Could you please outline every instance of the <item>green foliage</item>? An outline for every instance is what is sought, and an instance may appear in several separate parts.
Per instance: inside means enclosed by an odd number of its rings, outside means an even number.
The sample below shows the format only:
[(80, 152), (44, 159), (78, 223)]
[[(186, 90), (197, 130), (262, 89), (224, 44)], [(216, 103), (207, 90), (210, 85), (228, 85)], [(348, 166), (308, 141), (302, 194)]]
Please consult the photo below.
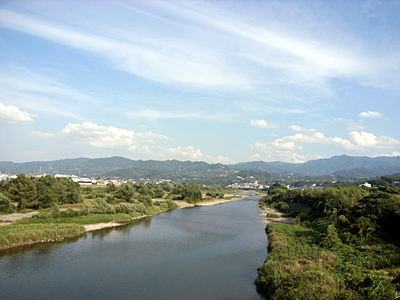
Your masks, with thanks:
[(265, 216), (268, 218), (278, 218), (281, 217), (277, 214), (271, 213), (269, 213)]
[(134, 197), (136, 190), (132, 185), (124, 184), (117, 188), (114, 195), (115, 195), (115, 197), (126, 200), (127, 202), (131, 202)]
[(60, 211), (58, 205), (55, 203), (53, 203), (51, 209), (51, 217), (54, 218), (59, 218), (60, 216)]
[(107, 183), (107, 184), (105, 189), (107, 193), (111, 193), (115, 191), (117, 189), (114, 183), (110, 182), (112, 183)]
[(115, 208), (114, 206), (109, 204), (103, 199), (96, 199), (95, 203), (91, 209), (90, 210), (91, 213), (98, 214), (115, 214), (116, 212)]
[[(267, 299), (397, 299), (398, 295), (394, 283), (400, 271), (400, 254), (392, 247), (385, 244), (376, 244), (372, 246), (352, 247), (341, 243), (334, 225), (325, 226), (326, 230), (324, 235), (320, 234), (322, 222), (318, 230), (283, 224), (269, 223), (266, 229), (269, 239), (268, 258), (258, 270), (258, 276), (256, 283)], [(390, 272), (386, 271), (390, 267)]]
[(201, 191), (200, 190), (199, 186), (198, 186), (193, 183), (188, 183), (184, 184), (181, 194), (184, 200), (189, 203), (195, 203), (203, 200)]
[(289, 210), (289, 205), (285, 202), (279, 202), (275, 207), (279, 210), (283, 212), (288, 212)]
[(12, 213), (14, 212), (14, 208), (11, 204), (9, 198), (4, 195), (2, 194), (4, 193), (0, 193), (0, 213), (5, 213), (7, 214)]
[(147, 194), (148, 195), (144, 194), (146, 195), (140, 195), (138, 199), (138, 201), (142, 203), (146, 206), (152, 206), (153, 202), (152, 204), (152, 198), (151, 196)]
[[(377, 229), (382, 230), (388, 234), (396, 234), (400, 224), (400, 196), (395, 188), (387, 186), (369, 189), (356, 187), (342, 186), (321, 190), (288, 191), (276, 185), (262, 200), (260, 204), (280, 207), (286, 203), (289, 207), (288, 215), (297, 216), (290, 226), (282, 224), (268, 224), (267, 231), (269, 242), (269, 253), (267, 261), (259, 269), (257, 283), (268, 299), (396, 299), (400, 297), (400, 254), (394, 247), (377, 238), (376, 233)], [(318, 258), (321, 253), (330, 257), (330, 262), (325, 265), (324, 259)]]
[(8, 186), (8, 190), (5, 195), (11, 200), (17, 202), (19, 209), (30, 208), (38, 208), (38, 203), (36, 199), (37, 195), (37, 190), (35, 185), (31, 178), (22, 173), (17, 175), (17, 178), (12, 180)]

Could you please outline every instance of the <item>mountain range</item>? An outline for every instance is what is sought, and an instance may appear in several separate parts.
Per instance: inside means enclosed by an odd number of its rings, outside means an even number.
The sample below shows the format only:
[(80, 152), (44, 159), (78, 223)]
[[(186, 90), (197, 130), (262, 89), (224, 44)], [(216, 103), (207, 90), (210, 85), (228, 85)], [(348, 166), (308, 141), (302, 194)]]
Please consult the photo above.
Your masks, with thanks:
[(211, 164), (200, 161), (195, 162), (172, 160), (163, 161), (149, 160), (133, 160), (121, 157), (98, 158), (94, 159), (87, 158), (67, 159), (51, 161), (40, 161), (19, 163), (0, 161), (0, 172), (9, 174), (28, 173), (35, 174), (44, 173), (52, 175), (57, 174), (73, 174), (78, 176), (107, 178), (111, 177), (130, 178), (144, 177), (149, 178), (162, 178), (173, 179), (179, 177), (202, 178), (225, 177), (233, 175), (242, 170), (255, 170), (279, 175), (295, 177), (306, 176), (319, 176), (330, 175), (354, 178), (369, 178), (392, 174), (400, 172), (400, 156), (394, 157), (360, 157), (341, 155), (326, 159), (312, 160), (304, 163), (266, 162), (261, 161), (245, 162), (231, 165)]

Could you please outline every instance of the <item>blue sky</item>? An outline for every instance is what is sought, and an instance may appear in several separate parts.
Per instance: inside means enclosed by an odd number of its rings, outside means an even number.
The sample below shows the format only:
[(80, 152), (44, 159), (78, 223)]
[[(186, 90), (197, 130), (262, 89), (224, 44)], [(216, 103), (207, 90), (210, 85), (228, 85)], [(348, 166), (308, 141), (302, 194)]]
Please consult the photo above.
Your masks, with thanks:
[(131, 159), (180, 160), (232, 163), (257, 160), (293, 162), (297, 163), (344, 154), (359, 156), (400, 156), (400, 1), (59, 1), (0, 1), (0, 160), (19, 162), (62, 159), (66, 158), (123, 156)]

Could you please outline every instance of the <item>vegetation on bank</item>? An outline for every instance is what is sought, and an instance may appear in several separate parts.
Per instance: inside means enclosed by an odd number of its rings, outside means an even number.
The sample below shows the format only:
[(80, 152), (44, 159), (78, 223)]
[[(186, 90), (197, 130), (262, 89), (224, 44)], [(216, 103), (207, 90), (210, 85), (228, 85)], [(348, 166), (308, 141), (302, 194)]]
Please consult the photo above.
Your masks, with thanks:
[(179, 207), (173, 200), (185, 201), (192, 204), (203, 200), (203, 193), (207, 195), (208, 199), (212, 197), (221, 198), (229, 190), (221, 186), (214, 185), (210, 186), (199, 186), (192, 183), (165, 183), (161, 184), (149, 183), (145, 184), (141, 182), (133, 185), (126, 185), (116, 186), (111, 183), (99, 188), (89, 186), (82, 188), (70, 179), (45, 176), (38, 179), (24, 174), (19, 174), (16, 179), (0, 182), (0, 213), (5, 214), (16, 212), (22, 213), (38, 211), (38, 213), (28, 218), (13, 222), (13, 224), (5, 226), (0, 226), (0, 249), (3, 249), (28, 243), (52, 240), (57, 240), (67, 237), (79, 235), (85, 231), (83, 225), (110, 222), (117, 222), (121, 223), (128, 222), (134, 218), (154, 215), (162, 211), (173, 209)]
[(0, 250), (18, 246), (40, 242), (53, 241), (61, 240), (67, 237), (73, 237), (78, 236), (85, 232), (85, 228), (81, 225), (77, 224), (56, 224), (53, 223), (49, 224), (31, 224), (27, 225), (15, 224), (0, 227)]
[[(267, 299), (398, 299), (400, 295), (400, 253), (394, 246), (382, 240), (379, 236), (384, 236), (395, 243), (399, 241), (398, 230), (400, 223), (400, 189), (388, 185), (375, 188), (346, 187), (330, 188), (320, 191), (291, 191), (279, 185), (274, 185), (267, 196), (260, 200), (260, 205), (274, 205), (286, 208), (286, 213), (296, 217), (292, 225), (269, 223), (266, 228), (269, 240), (267, 261), (258, 269), (258, 276), (256, 283), (260, 292)], [(299, 209), (303, 205), (304, 210)]]

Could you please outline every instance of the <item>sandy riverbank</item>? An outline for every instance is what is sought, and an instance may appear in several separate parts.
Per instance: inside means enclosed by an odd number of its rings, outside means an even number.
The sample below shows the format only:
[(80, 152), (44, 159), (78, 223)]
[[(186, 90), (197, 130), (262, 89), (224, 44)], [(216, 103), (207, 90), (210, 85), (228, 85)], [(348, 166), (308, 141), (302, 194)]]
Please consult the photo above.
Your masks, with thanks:
[[(280, 223), (290, 224), (290, 222), (295, 218), (289, 217), (282, 217), (283, 213), (281, 212), (277, 209), (276, 208), (266, 207), (260, 211), (259, 215), (263, 217), (263, 223), (275, 222)], [(267, 218), (267, 214), (268, 214), (271, 213), (276, 214), (280, 216), (279, 218)]]
[[(248, 196), (242, 196), (242, 198), (234, 198), (231, 200), (218, 199), (199, 202), (195, 204), (191, 204), (184, 201), (174, 201), (179, 207), (180, 208), (192, 207), (197, 206), (210, 206), (222, 204), (232, 201), (242, 200), (243, 199), (247, 197)], [(86, 231), (92, 231), (107, 228), (120, 226), (126, 224), (124, 223), (108, 222), (110, 223), (100, 223), (94, 224), (84, 225)], [(145, 215), (146, 216), (142, 216), (131, 219), (138, 219), (146, 217), (150, 217)]]

